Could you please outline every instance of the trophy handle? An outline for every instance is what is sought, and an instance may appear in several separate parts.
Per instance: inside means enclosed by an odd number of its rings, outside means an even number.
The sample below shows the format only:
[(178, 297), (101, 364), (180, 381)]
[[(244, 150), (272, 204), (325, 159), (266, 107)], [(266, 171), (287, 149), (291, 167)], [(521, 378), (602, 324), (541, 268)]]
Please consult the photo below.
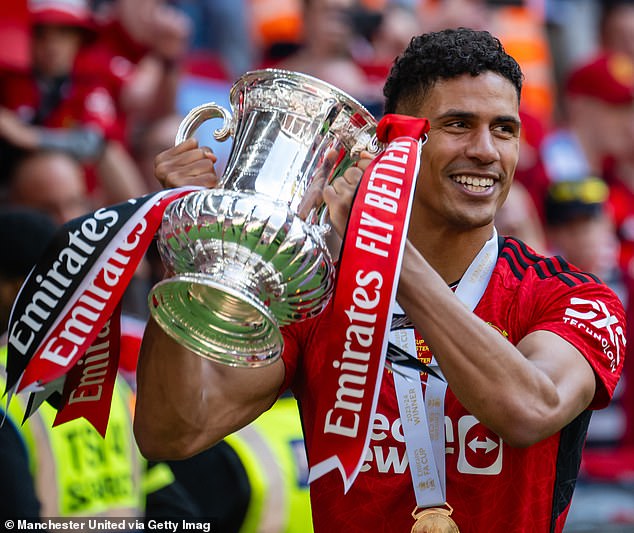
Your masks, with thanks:
[[(350, 156), (353, 158), (359, 158), (362, 151), (366, 151), (376, 157), (380, 153), (386, 148), (386, 145), (380, 142), (376, 136), (376, 134), (369, 134), (365, 133), (359, 137), (354, 145), (350, 150)], [(324, 237), (327, 235), (331, 228), (329, 221), (328, 207), (324, 206), (320, 213), (318, 223), (316, 230)]]
[(175, 145), (177, 145), (193, 136), (196, 131), (205, 121), (215, 118), (223, 118), (223, 124), (221, 128), (217, 129), (213, 132), (213, 136), (217, 141), (222, 142), (229, 138), (232, 134), (232, 115), (227, 109), (213, 102), (202, 104), (192, 109), (184, 118), (181, 122), (177, 131), (175, 139)]
[(353, 147), (350, 150), (350, 155), (355, 158), (359, 158), (361, 151), (366, 151), (376, 156), (386, 148), (386, 145), (380, 142), (376, 136), (376, 134), (369, 134), (365, 133), (360, 135)]

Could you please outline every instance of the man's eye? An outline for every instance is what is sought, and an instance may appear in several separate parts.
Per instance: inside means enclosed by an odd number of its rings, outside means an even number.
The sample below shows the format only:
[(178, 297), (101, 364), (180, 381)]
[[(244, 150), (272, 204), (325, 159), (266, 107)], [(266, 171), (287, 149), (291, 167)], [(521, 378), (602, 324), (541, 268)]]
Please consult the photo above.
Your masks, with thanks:
[(495, 131), (503, 135), (508, 136), (514, 136), (516, 133), (516, 128), (511, 125), (499, 125), (495, 127)]

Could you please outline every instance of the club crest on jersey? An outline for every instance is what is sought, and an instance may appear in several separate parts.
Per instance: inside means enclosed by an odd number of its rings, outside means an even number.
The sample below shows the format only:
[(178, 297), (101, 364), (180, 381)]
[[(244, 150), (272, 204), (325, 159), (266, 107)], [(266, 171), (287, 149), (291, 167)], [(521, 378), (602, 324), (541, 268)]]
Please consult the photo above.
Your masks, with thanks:
[(571, 306), (566, 309), (563, 319), (564, 323), (583, 330), (600, 342), (603, 350), (610, 362), (610, 367), (613, 373), (619, 367), (621, 360), (621, 354), (626, 344), (626, 340), (624, 330), (617, 317), (613, 315), (602, 300), (588, 300), (576, 297), (572, 297), (570, 301)]

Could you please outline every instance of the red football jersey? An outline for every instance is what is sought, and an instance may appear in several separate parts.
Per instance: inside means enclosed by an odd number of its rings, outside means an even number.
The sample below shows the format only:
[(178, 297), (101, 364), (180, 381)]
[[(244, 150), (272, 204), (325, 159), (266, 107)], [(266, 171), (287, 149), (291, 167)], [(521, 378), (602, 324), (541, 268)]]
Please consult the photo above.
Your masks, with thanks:
[(634, 272), (634, 265), (632, 261), (634, 258), (634, 191), (620, 179), (614, 179), (610, 184), (610, 190), (608, 204), (616, 227), (616, 231), (620, 244), (620, 257), (619, 261), (622, 269), (627, 275), (632, 276), (631, 272)]
[(92, 127), (101, 132), (106, 138), (123, 139), (123, 129), (115, 100), (109, 87), (97, 73), (74, 71), (69, 81), (62, 85), (59, 100), (46, 116), (39, 120), (35, 120), (42, 103), (42, 96), (35, 77), (29, 70), (7, 70), (0, 73), (0, 106), (5, 107), (15, 112), (27, 123), (36, 123), (44, 127), (72, 129), (78, 127)]
[[(454, 510), (452, 517), (462, 533), (561, 532), (571, 499), (591, 411), (586, 411), (558, 433), (528, 448), (512, 448), (462, 407), (449, 388), (445, 400), (447, 500)], [(603, 408), (610, 400), (622, 369), (625, 340), (624, 312), (621, 302), (611, 290), (593, 275), (581, 272), (558, 257), (546, 258), (537, 254), (519, 240), (500, 239), (499, 257), (488, 286), (474, 312), (513, 344), (535, 330), (546, 330), (556, 333), (577, 347), (590, 363), (597, 376), (597, 389), (590, 409)], [(416, 504), (392, 376), (386, 369), (383, 381), (368, 452), (360, 473), (349, 492), (344, 495), (342, 478), (336, 470), (314, 481), (311, 487), (315, 532), (409, 532), (414, 522), (411, 514)], [(318, 318), (284, 328), (286, 381), (299, 400), (306, 436), (312, 435), (316, 400), (320, 393), (320, 371), (331, 363), (326, 352), (328, 338), (334, 329), (327, 309)]]

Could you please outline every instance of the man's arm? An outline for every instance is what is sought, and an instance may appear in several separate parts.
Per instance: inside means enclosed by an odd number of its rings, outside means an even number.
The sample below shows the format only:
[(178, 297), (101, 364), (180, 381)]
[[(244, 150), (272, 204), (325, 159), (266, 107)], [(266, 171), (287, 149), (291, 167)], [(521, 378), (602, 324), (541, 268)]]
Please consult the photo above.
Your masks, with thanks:
[(137, 383), (138, 389), (134, 425), (136, 439), (143, 455), (154, 460), (186, 458), (207, 448), (252, 421), (274, 403), (284, 378), (284, 363), (279, 360), (267, 366), (258, 368), (237, 368), (215, 363), (192, 353), (167, 336), (155, 322), (150, 320), (145, 332), (140, 354), (137, 372)]
[[(211, 446), (230, 433), (249, 423), (274, 403), (284, 379), (284, 363), (280, 360), (263, 368), (235, 368), (215, 363), (191, 352), (169, 337), (154, 321), (150, 320), (144, 334), (137, 371), (137, 399), (134, 426), (136, 439), (143, 454), (150, 459), (181, 459), (195, 454)], [(217, 157), (206, 147), (199, 147), (197, 141), (192, 138), (159, 154), (155, 162), (155, 175), (164, 188), (188, 185), (215, 187), (219, 183), (214, 166)]]
[(465, 307), (413, 246), (408, 242), (403, 260), (398, 296), (399, 302), (431, 348), (452, 390), (464, 407), (512, 446), (529, 446), (555, 433), (588, 407), (595, 393), (596, 379), (591, 366), (579, 351), (564, 339), (548, 331), (538, 331), (528, 334), (516, 347)]

